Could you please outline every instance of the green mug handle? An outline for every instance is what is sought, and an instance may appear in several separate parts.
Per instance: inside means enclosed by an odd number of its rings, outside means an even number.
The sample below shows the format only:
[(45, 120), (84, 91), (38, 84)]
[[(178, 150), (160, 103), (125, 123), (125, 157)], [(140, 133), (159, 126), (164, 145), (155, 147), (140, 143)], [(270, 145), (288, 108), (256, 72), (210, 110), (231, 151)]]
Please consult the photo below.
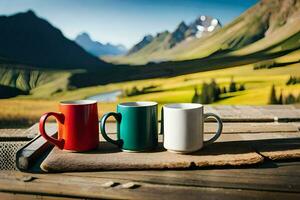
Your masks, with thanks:
[(123, 141), (121, 140), (114, 140), (110, 138), (107, 134), (105, 129), (107, 128), (105, 128), (106, 120), (111, 116), (113, 116), (116, 120), (119, 125), (121, 121), (121, 115), (120, 113), (110, 112), (105, 114), (104, 114), (102, 118), (101, 119), (101, 133), (104, 138), (104, 139), (113, 144), (117, 145), (118, 147), (122, 147), (123, 143)]
[(163, 108), (162, 106), (161, 111), (161, 124), (160, 131), (160, 135), (163, 135), (164, 133), (164, 115), (163, 111), (164, 113)]

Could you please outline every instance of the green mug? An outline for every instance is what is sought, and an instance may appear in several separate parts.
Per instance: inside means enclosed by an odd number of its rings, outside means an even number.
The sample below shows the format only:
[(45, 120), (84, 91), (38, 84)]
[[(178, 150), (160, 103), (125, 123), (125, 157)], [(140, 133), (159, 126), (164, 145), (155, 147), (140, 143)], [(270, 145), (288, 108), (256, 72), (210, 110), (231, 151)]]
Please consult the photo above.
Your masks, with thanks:
[[(130, 152), (134, 152), (147, 151), (153, 149), (157, 146), (158, 142), (158, 131), (157, 108), (157, 102), (127, 102), (118, 104), (117, 108), (117, 112), (111, 112), (107, 113), (102, 117), (101, 122), (101, 134), (107, 141), (112, 143), (116, 145), (124, 151)], [(116, 119), (117, 123), (117, 140), (111, 139), (107, 134), (105, 130), (105, 125), (106, 121), (111, 115)]]

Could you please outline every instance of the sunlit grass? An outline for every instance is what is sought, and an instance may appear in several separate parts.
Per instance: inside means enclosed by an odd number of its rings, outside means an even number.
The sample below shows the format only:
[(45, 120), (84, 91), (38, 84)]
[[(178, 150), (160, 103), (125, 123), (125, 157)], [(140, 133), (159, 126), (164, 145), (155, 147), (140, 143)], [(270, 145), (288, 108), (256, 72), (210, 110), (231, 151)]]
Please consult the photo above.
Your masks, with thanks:
[(100, 86), (96, 86), (78, 89), (71, 91), (61, 92), (46, 98), (44, 98), (39, 95), (20, 96), (12, 99), (4, 99), (0, 100), (0, 125), (11, 123), (29, 125), (37, 122), (42, 114), (49, 111), (58, 111), (59, 100), (67, 100), (84, 99), (90, 96), (109, 91), (118, 90), (118, 89), (125, 90), (131, 89), (135, 86), (140, 89), (151, 86), (155, 86), (151, 93), (144, 94), (128, 97), (120, 97), (117, 102), (109, 103), (98, 103), (99, 116), (100, 118), (105, 112), (116, 111), (116, 106), (119, 102), (130, 101), (154, 101), (158, 102), (160, 108), (163, 104), (181, 102), (191, 102), (194, 92), (196, 86), (200, 92), (203, 82), (209, 82), (214, 78), (221, 88), (226, 87), (228, 89), (232, 77), (237, 85), (244, 84), (247, 90), (231, 93), (227, 93), (221, 97), (229, 96), (229, 98), (224, 98), (214, 103), (216, 105), (264, 105), (268, 104), (269, 94), (273, 83), (276, 87), (278, 97), (281, 91), (285, 97), (291, 93), (297, 96), (300, 92), (300, 84), (286, 86), (286, 82), (290, 76), (300, 76), (300, 64), (294, 64), (289, 66), (269, 69), (253, 70), (253, 65), (248, 65), (244, 66), (191, 74), (168, 78), (159, 78), (136, 81), (131, 81)]
[[(59, 101), (53, 100), (46, 100), (14, 99), (1, 99), (0, 102), (0, 117), (0, 127), (5, 125), (7, 127), (11, 127), (28, 126), (38, 122), (40, 117), (45, 113), (50, 111), (59, 112)], [(115, 111), (116, 105), (118, 103), (98, 103), (98, 112), (101, 117), (104, 113), (111, 111)]]

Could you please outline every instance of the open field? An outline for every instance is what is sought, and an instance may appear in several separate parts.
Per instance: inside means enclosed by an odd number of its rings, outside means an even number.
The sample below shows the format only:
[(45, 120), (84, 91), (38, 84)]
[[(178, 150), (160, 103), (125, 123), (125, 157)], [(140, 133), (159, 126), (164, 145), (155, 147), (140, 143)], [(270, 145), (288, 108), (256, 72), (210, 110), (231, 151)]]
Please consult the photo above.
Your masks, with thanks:
[(277, 87), (278, 95), (282, 89), (284, 95), (291, 93), (300, 94), (300, 84), (288, 86), (285, 84), (290, 75), (296, 76), (300, 76), (300, 64), (295, 64), (287, 67), (276, 68), (270, 69), (254, 70), (252, 65), (231, 68), (187, 75), (177, 77), (163, 80), (157, 80), (152, 82), (152, 84), (158, 84), (157, 90), (162, 90), (159, 92), (140, 95), (121, 99), (125, 101), (132, 100), (144, 100), (149, 99), (160, 103), (181, 102), (190, 102), (194, 94), (194, 87), (196, 86), (200, 89), (203, 82), (209, 82), (213, 78), (222, 87), (228, 87), (232, 77), (237, 84), (244, 84), (247, 90), (231, 93), (226, 93), (226, 95), (231, 97), (214, 103), (215, 104), (226, 104), (233, 105), (237, 104), (242, 105), (264, 105), (268, 103), (269, 93), (273, 84)]
[[(0, 102), (1, 105), (0, 110), (0, 127), (27, 127), (35, 123), (37, 123), (42, 114), (46, 112), (53, 111), (58, 111), (58, 101), (54, 100), (50, 100), (16, 99), (1, 99)], [(102, 116), (106, 112), (110, 111), (114, 111), (115, 107), (114, 103), (104, 103), (106, 104), (99, 103), (98, 106), (99, 116)], [(52, 117), (48, 120), (55, 120)]]
[[(230, 93), (223, 94), (222, 99), (213, 104), (240, 105), (267, 105), (272, 84), (276, 85), (277, 95), (282, 91), (284, 96), (290, 93), (297, 95), (300, 93), (300, 84), (292, 85), (287, 86), (285, 83), (291, 75), (300, 77), (300, 64), (298, 63), (283, 67), (268, 69), (253, 70), (253, 64), (243, 66), (197, 73), (169, 78), (160, 78), (126, 82), (84, 88), (55, 94), (50, 98), (44, 98), (41, 96), (30, 95), (26, 96), (20, 96), (13, 98), (0, 100), (0, 126), (4, 124), (12, 126), (17, 122), (18, 126), (23, 125), (28, 125), (36, 122), (43, 113), (49, 111), (57, 111), (58, 107), (58, 102), (62, 100), (80, 99), (84, 99), (90, 96), (104, 92), (120, 89), (125, 90), (130, 90), (135, 86), (140, 89), (152, 86), (148, 93), (127, 97), (120, 97), (118, 101), (113, 103), (99, 103), (99, 116), (108, 111), (115, 111), (116, 103), (126, 101), (138, 101), (145, 100), (156, 101), (161, 105), (166, 103), (179, 102), (191, 102), (194, 92), (194, 86), (200, 90), (204, 82), (209, 82), (213, 79), (222, 87), (228, 87), (232, 77), (236, 83), (245, 85), (246, 90)], [(278, 59), (284, 59), (284, 57)]]
[(223, 104), (264, 105), (268, 103), (270, 88), (274, 83), (279, 94), (282, 89), (284, 96), (292, 92), (296, 94), (300, 91), (300, 84), (287, 86), (286, 82), (290, 76), (300, 76), (300, 64), (294, 64), (286, 67), (280, 67), (269, 69), (253, 70), (253, 65), (249, 65), (224, 69), (179, 76), (171, 78), (162, 78), (111, 84), (103, 86), (90, 87), (63, 93), (53, 97), (58, 100), (65, 99), (83, 99), (91, 95), (107, 91), (110, 91), (118, 89), (126, 90), (131, 89), (135, 86), (139, 89), (154, 86), (150, 93), (138, 95), (130, 97), (121, 97), (118, 101), (126, 101), (149, 100), (156, 101), (162, 104), (173, 102), (190, 102), (194, 93), (194, 88), (195, 86), (201, 89), (202, 84), (205, 82), (210, 82), (213, 78), (222, 87), (228, 87), (232, 77), (237, 84), (244, 84), (247, 90), (225, 94), (232, 97), (216, 102), (216, 104)]

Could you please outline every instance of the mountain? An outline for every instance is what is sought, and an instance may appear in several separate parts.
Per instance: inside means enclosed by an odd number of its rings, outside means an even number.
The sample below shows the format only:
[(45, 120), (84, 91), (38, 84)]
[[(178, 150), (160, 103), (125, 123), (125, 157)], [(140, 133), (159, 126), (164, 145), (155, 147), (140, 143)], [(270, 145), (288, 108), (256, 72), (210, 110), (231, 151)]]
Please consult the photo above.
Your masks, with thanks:
[[(171, 34), (167, 31), (163, 31), (165, 32), (158, 33), (155, 37), (151, 36), (151, 41), (144, 38), (141, 42), (130, 50), (126, 57), (139, 57), (139, 60), (140, 58), (142, 63), (146, 56), (150, 56), (155, 52), (159, 51), (163, 51), (169, 48), (169, 41)], [(160, 62), (160, 60), (157, 60), (157, 61), (153, 59), (152, 62)], [(147, 37), (150, 38), (150, 36)], [(107, 58), (108, 57), (104, 58), (107, 59)]]
[(183, 22), (181, 22), (173, 33), (171, 33), (171, 36), (169, 40), (169, 47), (171, 48), (173, 47), (178, 43), (185, 39), (185, 32), (190, 28)]
[(222, 27), (222, 26), (219, 20), (210, 16), (201, 15), (201, 16), (196, 19), (193, 23), (191, 23), (188, 29), (185, 33), (185, 38), (187, 38), (195, 36), (198, 38), (200, 38), (213, 32)]
[(127, 49), (122, 45), (114, 45), (109, 43), (103, 44), (99, 42), (95, 41), (93, 41), (87, 33), (81, 33), (75, 38), (75, 42), (83, 48), (88, 52), (98, 57), (108, 55), (122, 55), (126, 53)]
[(27, 12), (21, 13), (9, 16), (0, 16), (0, 25), (1, 29), (0, 34), (0, 42), (1, 46), (0, 51), (0, 58), (4, 58), (11, 62), (26, 64), (41, 68), (62, 69), (75, 69), (79, 68), (84, 69), (95, 69), (108, 66), (110, 65), (89, 54), (74, 42), (66, 38), (59, 29), (55, 28), (47, 21), (36, 16), (36, 15), (32, 10)]
[(171, 32), (166, 31), (159, 33), (155, 36), (150, 35), (146, 35), (140, 42), (135, 45), (129, 50), (127, 55), (119, 57), (106, 57), (107, 61), (111, 61), (115, 63), (132, 63), (143, 64), (149, 62), (161, 62), (169, 59), (162, 58), (161, 55), (170, 50), (175, 48), (179, 44), (189, 40), (193, 40), (195, 38), (200, 38), (205, 37), (211, 35), (215, 31), (221, 28), (221, 24), (218, 19), (208, 16), (202, 15), (194, 21), (188, 25), (184, 21), (180, 22), (174, 31), (170, 33)]
[[(300, 0), (263, 0), (258, 3), (227, 25), (221, 28), (219, 22), (207, 16), (198, 18), (186, 28), (182, 23), (172, 32), (166, 31), (144, 38), (142, 43), (125, 56), (118, 57), (111, 61), (118, 63), (147, 64), (142, 66), (115, 65), (110, 67), (98, 67), (107, 65), (95, 65), (97, 70), (64, 70), (51, 70), (43, 68), (39, 68), (35, 65), (11, 64), (8, 57), (0, 54), (0, 85), (18, 88), (26, 92), (30, 90), (30, 94), (36, 94), (43, 99), (66, 90), (77, 88), (131, 80), (176, 76), (178, 75), (245, 65), (258, 66), (264, 66), (266, 61), (277, 67), (281, 67), (295, 63), (299, 63), (300, 49)], [(9, 40), (19, 53), (18, 43), (25, 43), (15, 36)], [(87, 53), (80, 47), (71, 41), (67, 40), (83, 51), (88, 58), (94, 58), (97, 63), (104, 63)], [(78, 54), (71, 54), (74, 60), (78, 59)], [(0, 36), (4, 34), (7, 30), (1, 28)], [(21, 27), (19, 35), (26, 35)], [(0, 44), (0, 52), (7, 52)], [(30, 37), (31, 45), (35, 46), (34, 40)], [(175, 41), (173, 48), (170, 41)], [(172, 34), (178, 29), (178, 34)], [(16, 26), (23, 26), (19, 22)], [(64, 66), (55, 68), (52, 69), (60, 69)], [(20, 47), (26, 55), (24, 48)], [(14, 60), (20, 60), (16, 56)], [(34, 61), (40, 61), (37, 57)], [(24, 36), (20, 37), (24, 41)], [(64, 51), (59, 53), (64, 55)]]
[(135, 45), (129, 50), (127, 55), (133, 54), (134, 53), (145, 47), (147, 45), (153, 41), (153, 36), (151, 35), (146, 35), (140, 42)]
[(216, 19), (210, 16), (201, 15), (200, 17), (199, 17), (193, 22), (189, 25), (186, 25), (185, 22), (181, 22), (175, 30), (171, 35), (171, 37), (169, 40), (169, 48), (172, 48), (183, 41), (195, 38), (200, 38), (209, 35), (213, 32), (221, 28), (221, 24), (218, 19)]
[[(171, 60), (182, 60), (202, 58), (216, 55), (220, 56), (233, 55), (244, 55), (259, 54), (261, 55), (299, 48), (300, 45), (296, 38), (299, 38), (300, 26), (300, 0), (287, 0), (283, 1), (279, 0), (262, 0), (226, 26), (204, 39), (197, 39), (189, 41), (179, 46), (171, 52), (169, 52)], [(295, 42), (286, 43), (289, 39)]]
[[(189, 25), (189, 29), (185, 31), (185, 39), (178, 43), (172, 48), (160, 49), (156, 50), (150, 54), (141, 54), (137, 53), (133, 55), (107, 59), (107, 61), (115, 63), (144, 64), (148, 62), (167, 61), (181, 61), (195, 59), (220, 57), (250, 55), (254, 54), (259, 55), (270, 55), (271, 53), (288, 51), (299, 48), (300, 14), (300, 0), (262, 0), (249, 9), (233, 21), (222, 28), (217, 19), (213, 19), (206, 16), (201, 16), (193, 23)], [(206, 32), (204, 26), (200, 24), (201, 18), (208, 22), (206, 26)], [(204, 30), (205, 36), (200, 32), (195, 34), (195, 30)], [(212, 28), (210, 25), (215, 25), (214, 31), (209, 32)]]

